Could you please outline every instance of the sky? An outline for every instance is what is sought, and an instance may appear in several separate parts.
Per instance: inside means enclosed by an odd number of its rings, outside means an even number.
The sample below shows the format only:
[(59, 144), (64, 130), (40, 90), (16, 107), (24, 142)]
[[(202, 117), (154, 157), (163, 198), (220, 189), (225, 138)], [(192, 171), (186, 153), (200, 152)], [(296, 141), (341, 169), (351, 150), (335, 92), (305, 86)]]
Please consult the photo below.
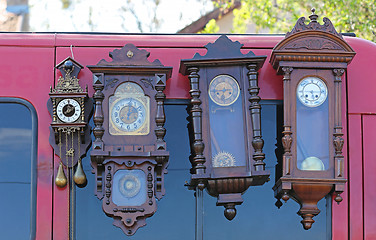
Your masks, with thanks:
[(133, 6), (134, 12), (139, 18), (143, 22), (142, 26), (143, 32), (174, 33), (199, 18), (199, 17), (214, 8), (210, 0), (160, 0), (160, 4), (157, 9), (157, 18), (162, 21), (159, 29), (155, 30), (149, 28), (151, 20), (155, 7), (154, 0), (71, 0), (71, 6), (67, 9), (62, 9), (62, 0), (29, 0), (30, 8), (30, 21), (31, 31), (40, 32), (48, 31), (57, 32), (121, 32), (136, 33), (140, 31), (133, 15), (128, 11), (122, 10), (122, 6), (127, 7)]

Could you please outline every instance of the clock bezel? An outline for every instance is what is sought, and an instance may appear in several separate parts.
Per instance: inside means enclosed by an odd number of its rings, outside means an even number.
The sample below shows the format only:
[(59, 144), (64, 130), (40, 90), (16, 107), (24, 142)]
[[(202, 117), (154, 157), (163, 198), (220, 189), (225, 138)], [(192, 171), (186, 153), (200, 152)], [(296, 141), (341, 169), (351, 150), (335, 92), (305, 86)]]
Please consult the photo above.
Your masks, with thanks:
[[(228, 74), (220, 74), (211, 79), (208, 88), (208, 94), (211, 100), (216, 104), (220, 106), (230, 106), (235, 103), (238, 99), (240, 95), (240, 87), (238, 81), (232, 76)], [(225, 77), (233, 81), (236, 85), (237, 93), (235, 98), (229, 103), (221, 103), (216, 100), (214, 96), (212, 96), (211, 92), (211, 88), (216, 80), (222, 77)], [(233, 88), (232, 88), (233, 90), (235, 89)], [(230, 85), (232, 86), (231, 83)]]
[[(130, 136), (137, 135), (148, 135), (150, 132), (150, 102), (149, 97), (145, 96), (136, 95), (128, 94), (130, 95), (114, 96), (114, 95), (110, 97), (109, 102), (109, 113), (108, 117), (109, 129), (109, 134), (114, 136), (119, 135), (126, 135)], [(124, 131), (118, 128), (112, 119), (113, 108), (114, 108), (116, 104), (124, 99), (128, 99), (131, 98), (141, 103), (145, 110), (145, 113), (144, 120), (140, 127), (136, 129), (133, 131)]]
[[(64, 98), (60, 100), (56, 107), (56, 115), (61, 122), (66, 123), (73, 123), (78, 121), (81, 116), (82, 110), (80, 104), (76, 99), (72, 98)], [(65, 100), (71, 100), (71, 101), (76, 103), (76, 105), (73, 105), (76, 112), (77, 106), (79, 110), (77, 117), (74, 113), (71, 117), (67, 117), (64, 113), (65, 112), (61, 111), (61, 115), (62, 115), (66, 118), (71, 118), (74, 116), (76, 116), (72, 121), (68, 120), (68, 121), (61, 118), (60, 114), (59, 113), (59, 107)], [(71, 104), (69, 103), (65, 103), (61, 108), (62, 111), (63, 109), (66, 105)]]
[[(328, 87), (326, 81), (318, 76), (314, 75), (310, 75), (312, 76), (306, 76), (299, 80), (297, 85), (296, 88), (296, 95), (299, 100), (304, 106), (312, 108), (318, 107), (322, 105), (328, 98)], [(316, 104), (308, 104), (302, 99), (300, 94), (299, 93), (299, 88), (302, 82), (311, 78), (312, 78), (316, 79), (321, 82), (322, 82), (323, 85), (325, 90), (325, 97), (322, 99), (319, 98), (315, 101), (320, 101)], [(322, 90), (319, 85), (320, 91)], [(304, 86), (302, 91), (304, 91)], [(310, 102), (313, 102), (311, 101), (307, 100)], [(306, 84), (307, 85), (310, 83)]]

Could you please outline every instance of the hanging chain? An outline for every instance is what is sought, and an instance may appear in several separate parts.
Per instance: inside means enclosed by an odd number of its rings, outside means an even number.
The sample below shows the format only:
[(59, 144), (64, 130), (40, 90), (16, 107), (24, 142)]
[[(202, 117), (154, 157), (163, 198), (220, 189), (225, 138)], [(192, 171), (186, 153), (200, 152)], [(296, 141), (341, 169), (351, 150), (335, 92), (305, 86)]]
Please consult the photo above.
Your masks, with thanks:
[[(75, 239), (73, 238), (74, 232), (73, 233), (74, 224), (73, 226), (74, 218), (74, 186), (75, 188), (74, 179), (74, 153), (72, 154), (71, 171), (71, 196), (70, 200), (71, 212), (71, 240)], [(71, 134), (72, 140), (72, 150), (74, 146), (74, 132), (73, 130)]]

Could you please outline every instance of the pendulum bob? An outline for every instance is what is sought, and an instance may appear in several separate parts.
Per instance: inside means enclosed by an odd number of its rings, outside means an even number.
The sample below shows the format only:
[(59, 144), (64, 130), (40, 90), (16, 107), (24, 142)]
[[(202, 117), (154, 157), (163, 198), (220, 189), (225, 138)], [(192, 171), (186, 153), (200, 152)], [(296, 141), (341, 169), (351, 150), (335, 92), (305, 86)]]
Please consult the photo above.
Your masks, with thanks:
[(82, 165), (81, 160), (79, 160), (77, 166), (76, 171), (73, 178), (77, 186), (81, 188), (85, 187), (87, 184), (87, 179), (85, 173), (84, 173)]
[(67, 179), (64, 172), (62, 163), (60, 162), (57, 175), (55, 179), (55, 184), (60, 188), (64, 188), (67, 184)]

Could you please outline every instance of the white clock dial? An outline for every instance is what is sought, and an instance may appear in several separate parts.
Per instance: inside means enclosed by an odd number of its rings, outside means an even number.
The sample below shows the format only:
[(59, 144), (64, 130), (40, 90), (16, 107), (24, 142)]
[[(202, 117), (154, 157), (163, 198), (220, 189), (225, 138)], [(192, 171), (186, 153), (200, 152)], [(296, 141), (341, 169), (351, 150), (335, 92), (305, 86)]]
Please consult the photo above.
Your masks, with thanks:
[(328, 90), (326, 85), (323, 80), (317, 77), (306, 77), (299, 82), (297, 89), (297, 95), (300, 102), (306, 106), (311, 107), (317, 107), (324, 103), (326, 99), (328, 94)]
[(81, 113), (81, 108), (79, 103), (74, 99), (62, 99), (58, 104), (56, 109), (57, 111), (57, 115), (58, 117), (62, 122), (69, 123), (75, 122), (80, 117)]
[(129, 132), (133, 132), (139, 129), (144, 125), (146, 117), (146, 109), (143, 103), (135, 98), (130, 97), (128, 98), (124, 98), (116, 102), (113, 106), (111, 110), (111, 120), (114, 124), (120, 131)]

